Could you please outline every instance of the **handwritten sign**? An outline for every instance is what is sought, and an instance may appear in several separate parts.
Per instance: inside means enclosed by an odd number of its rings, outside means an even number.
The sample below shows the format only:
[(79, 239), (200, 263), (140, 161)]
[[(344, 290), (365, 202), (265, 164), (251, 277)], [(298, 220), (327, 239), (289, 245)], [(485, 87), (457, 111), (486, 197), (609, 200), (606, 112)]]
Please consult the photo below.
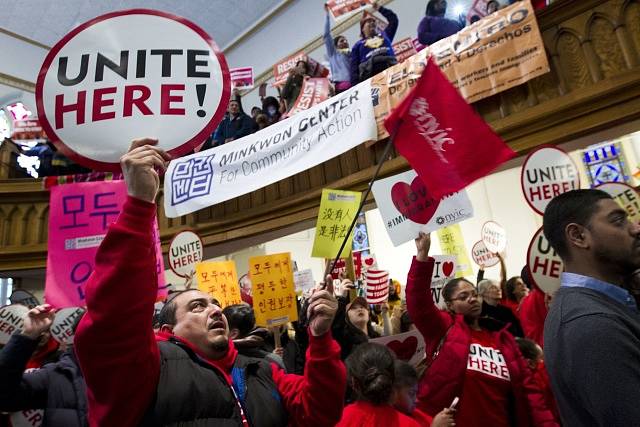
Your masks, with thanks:
[[(357, 192), (346, 191), (327, 189), (323, 189), (322, 194), (318, 218), (314, 243), (312, 251), (312, 257), (316, 257), (331, 258), (335, 257), (343, 241), (347, 236), (347, 232), (352, 221), (357, 212), (361, 198), (361, 193)], [(346, 244), (340, 256), (343, 257), (348, 256), (351, 252), (353, 232), (348, 237)]]
[(499, 258), (496, 256), (494, 252), (489, 251), (482, 240), (480, 240), (474, 244), (471, 253), (473, 261), (479, 266), (486, 268), (494, 266), (500, 262)]
[(311, 291), (315, 284), (313, 277), (312, 270), (310, 269), (306, 269), (304, 270), (300, 270), (293, 273), (295, 287), (296, 291), (305, 293)]
[(443, 297), (442, 296), (442, 289), (450, 279), (455, 278), (456, 274), (457, 257), (454, 255), (436, 255), (432, 257), (435, 259), (434, 269), (431, 280), (431, 291), (434, 304), (441, 309), (445, 309), (446, 305)]
[(24, 320), (29, 310), (26, 306), (18, 304), (12, 304), (0, 308), (0, 346), (5, 344), (10, 340), (11, 335), (21, 330), (23, 326)]
[(229, 305), (238, 304), (242, 302), (237, 276), (235, 261), (213, 261), (211, 262), (203, 262), (196, 265), (196, 273), (198, 281), (198, 289), (216, 298), (223, 308)]
[(637, 191), (632, 187), (627, 184), (615, 182), (608, 183), (602, 184), (595, 188), (606, 192), (613, 197), (616, 202), (628, 213), (630, 221), (636, 223), (636, 224), (640, 222), (640, 200)]
[(59, 310), (55, 313), (55, 317), (50, 329), (51, 335), (55, 340), (61, 343), (69, 344), (73, 344), (74, 334), (73, 327), (78, 317), (84, 313), (84, 309), (79, 307), (70, 307)]
[(473, 275), (473, 271), (467, 252), (463, 236), (459, 224), (455, 224), (438, 230), (437, 232), (443, 254), (454, 255), (457, 257), (456, 273), (456, 277), (460, 277)]
[(527, 267), (535, 284), (546, 293), (551, 295), (559, 289), (561, 283), (560, 276), (564, 269), (562, 261), (556, 252), (551, 246), (543, 233), (543, 229), (541, 226), (534, 235), (529, 245), (527, 256)]
[(414, 367), (425, 358), (425, 343), (423, 337), (418, 330), (413, 330), (404, 333), (372, 339), (368, 341), (386, 346), (393, 351), (398, 359), (408, 362)]
[(500, 253), (504, 251), (506, 247), (507, 239), (506, 234), (506, 230), (501, 226), (497, 223), (493, 221), (487, 221), (483, 226), (481, 232), (481, 236), (482, 240), (489, 251), (493, 253)]
[(203, 244), (201, 239), (197, 233), (187, 230), (179, 233), (174, 236), (170, 244), (168, 257), (170, 269), (177, 275), (181, 277), (192, 277), (195, 271), (195, 265), (203, 260)]
[(289, 252), (249, 258), (250, 275), (253, 285), (253, 301), (256, 320), (256, 325), (270, 327), (282, 325), (297, 320), (297, 307), (291, 258)]

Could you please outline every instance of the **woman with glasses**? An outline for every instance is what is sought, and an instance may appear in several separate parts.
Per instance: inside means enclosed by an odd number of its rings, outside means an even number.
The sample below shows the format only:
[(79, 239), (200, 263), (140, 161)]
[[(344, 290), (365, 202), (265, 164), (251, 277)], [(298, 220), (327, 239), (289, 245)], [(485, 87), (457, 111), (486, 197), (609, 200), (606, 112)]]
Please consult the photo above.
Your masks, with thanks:
[(415, 325), (424, 337), (426, 345), (427, 369), (420, 380), (418, 395), (418, 408), (432, 416), (451, 404), (455, 398), (459, 398), (455, 419), (457, 425), (468, 427), (483, 426), (503, 427), (514, 426), (557, 426), (551, 411), (546, 407), (543, 394), (536, 386), (531, 373), (512, 335), (505, 329), (495, 329), (495, 321), (487, 324), (481, 317), (482, 307), (475, 285), (463, 278), (453, 279), (442, 288), (442, 295), (448, 309), (444, 312), (436, 307), (431, 296), (430, 284), (435, 260), (429, 256), (430, 238), (428, 234), (421, 233), (416, 240), (417, 254), (414, 258), (409, 272), (406, 291), (408, 312)]

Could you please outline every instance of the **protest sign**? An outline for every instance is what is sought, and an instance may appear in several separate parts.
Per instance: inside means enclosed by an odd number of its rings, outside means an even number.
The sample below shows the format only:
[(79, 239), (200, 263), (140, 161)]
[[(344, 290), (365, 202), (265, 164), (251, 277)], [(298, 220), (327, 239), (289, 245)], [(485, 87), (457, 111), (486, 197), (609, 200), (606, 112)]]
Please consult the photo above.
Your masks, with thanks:
[(195, 265), (203, 260), (203, 244), (201, 239), (195, 232), (187, 230), (176, 234), (171, 241), (169, 248), (168, 260), (170, 269), (178, 276), (188, 278), (192, 277), (195, 271)]
[(373, 2), (370, 0), (328, 0), (325, 4), (333, 18), (336, 19), (341, 18), (348, 14), (357, 12), (371, 4)]
[[(105, 236), (109, 225), (116, 220), (127, 197), (127, 189), (124, 180), (72, 183), (51, 187), (49, 217), (47, 261), (45, 291), (45, 301), (57, 308), (86, 306), (85, 285), (94, 268), (97, 250)], [(153, 231), (153, 239), (155, 244), (156, 271), (158, 279), (158, 298), (166, 295), (163, 257), (158, 229), (156, 220)]]
[(286, 113), (285, 117), (290, 117), (301, 111), (306, 110), (315, 105), (319, 104), (329, 98), (330, 81), (326, 78), (309, 78), (304, 80), (300, 93), (293, 106), (290, 111)]
[(491, 267), (499, 263), (500, 259), (496, 256), (494, 252), (489, 251), (482, 240), (480, 240), (474, 244), (471, 253), (473, 261), (479, 266), (486, 268)]
[[(347, 272), (347, 266), (346, 259), (342, 258), (341, 258), (336, 261), (336, 262), (332, 269), (330, 274), (331, 274), (333, 280), (337, 280), (339, 279), (341, 274)], [(333, 263), (333, 259), (326, 259), (326, 261), (328, 267), (329, 263)]]
[(37, 117), (32, 117), (32, 118), (21, 120), (15, 120), (13, 123), (13, 129), (11, 135), (11, 140), (18, 142), (41, 140), (46, 140), (46, 135)]
[(542, 215), (548, 203), (556, 196), (568, 191), (580, 188), (580, 179), (577, 167), (569, 154), (557, 147), (540, 147), (528, 155), (524, 162), (521, 173), (521, 187), (525, 198), (530, 207), (537, 213)]
[(551, 246), (543, 233), (543, 229), (541, 226), (534, 235), (529, 245), (527, 256), (527, 267), (534, 283), (542, 290), (546, 293), (551, 295), (559, 289), (560, 285), (560, 276), (564, 269), (562, 261), (556, 252)]
[(373, 194), (390, 239), (395, 246), (417, 238), (420, 231), (428, 233), (442, 227), (460, 222), (473, 216), (473, 208), (465, 190), (455, 193), (440, 200), (436, 200), (431, 197), (427, 189), (413, 169), (409, 171), (380, 180), (376, 180), (372, 187)]
[(10, 418), (10, 427), (40, 427), (44, 420), (44, 409), (29, 409), (25, 410), (11, 413)]
[(627, 212), (630, 221), (636, 224), (640, 222), (640, 203), (637, 191), (632, 187), (625, 183), (613, 182), (602, 184), (595, 188), (606, 192), (613, 197), (616, 202)]
[(21, 304), (27, 306), (29, 309), (41, 304), (35, 296), (29, 292), (23, 289), (14, 289), (9, 299), (12, 304)]
[(56, 312), (53, 322), (50, 329), (51, 336), (60, 343), (69, 344), (73, 344), (74, 334), (73, 328), (79, 316), (83, 314), (85, 310), (79, 307), (70, 307), (68, 308), (64, 308)]
[(428, 46), (422, 44), (419, 40), (418, 38), (413, 38), (412, 41), (412, 43), (416, 52), (419, 52)]
[(487, 221), (483, 226), (481, 230), (481, 238), (485, 245), (488, 250), (492, 253), (500, 253), (505, 250), (507, 241), (506, 230), (501, 226), (497, 223), (493, 221)]
[(471, 103), (511, 88), (550, 71), (544, 46), (532, 6), (527, 0), (509, 6), (477, 22), (466, 27), (457, 33), (439, 41), (429, 46), (429, 51), (449, 80), (467, 101)]
[(311, 77), (327, 77), (329, 74), (329, 70), (321, 64), (312, 58), (309, 57), (304, 51), (300, 51), (274, 64), (273, 73), (274, 82), (271, 84), (275, 87), (283, 87), (288, 77), (291, 70), (295, 68), (296, 64), (301, 61), (307, 62), (309, 66), (309, 70), (308, 75)]
[(371, 99), (371, 86), (368, 80), (307, 110), (300, 112), (288, 120), (278, 122), (260, 131), (224, 145), (171, 161), (164, 178), (165, 212), (168, 217), (174, 218), (245, 194), (303, 171), (341, 154), (365, 141), (377, 139)]
[(393, 351), (398, 359), (408, 362), (414, 367), (425, 358), (425, 344), (424, 339), (418, 330), (413, 330), (401, 334), (386, 336), (369, 340), (369, 342), (384, 345)]
[(312, 270), (310, 269), (304, 269), (306, 270), (301, 270), (293, 273), (294, 282), (296, 291), (305, 293), (311, 291), (315, 285), (313, 277)]
[(232, 89), (253, 89), (254, 85), (254, 74), (253, 67), (242, 67), (238, 68), (234, 68), (230, 70), (230, 75), (231, 85)]
[(456, 268), (457, 260), (455, 255), (435, 255), (433, 257), (435, 261), (431, 281), (431, 294), (435, 305), (442, 309), (446, 309), (446, 305), (443, 297), (442, 296), (442, 289), (448, 281), (456, 277)]
[(250, 275), (253, 285), (253, 303), (256, 320), (256, 325), (270, 327), (282, 325), (297, 320), (297, 306), (290, 255), (289, 252), (249, 258)]
[(74, 28), (49, 51), (40, 70), (36, 86), (36, 98), (39, 118), (47, 134), (59, 150), (79, 163), (95, 170), (119, 171), (119, 159), (128, 149), (132, 140), (144, 134), (159, 137), (158, 147), (168, 151), (174, 158), (189, 152), (208, 137), (222, 119), (227, 107), (230, 94), (229, 71), (224, 57), (210, 37), (200, 28), (186, 19), (160, 11), (141, 9), (132, 9), (102, 15)]
[(467, 252), (463, 236), (459, 224), (455, 224), (437, 230), (437, 234), (440, 242), (442, 253), (449, 255), (455, 255), (457, 260), (456, 267), (456, 277), (460, 277), (473, 275), (473, 270), (467, 254)]
[[(323, 189), (316, 228), (314, 243), (312, 251), (312, 257), (334, 258), (336, 255), (343, 241), (347, 236), (348, 229), (359, 207), (361, 198), (361, 193), (357, 192)], [(348, 256), (351, 252), (352, 247), (353, 231), (349, 236), (340, 257)]]
[(408, 37), (398, 41), (392, 45), (397, 61), (400, 63), (404, 61), (417, 53), (416, 49), (411, 38)]
[(235, 263), (234, 261), (199, 262), (196, 266), (198, 289), (216, 298), (223, 308), (230, 305), (242, 303)]
[(366, 294), (366, 299), (369, 304), (379, 304), (387, 301), (389, 293), (389, 271), (369, 269), (365, 272)]
[(6, 345), (12, 334), (22, 330), (24, 320), (29, 310), (26, 306), (19, 304), (12, 304), (0, 307), (0, 345)]

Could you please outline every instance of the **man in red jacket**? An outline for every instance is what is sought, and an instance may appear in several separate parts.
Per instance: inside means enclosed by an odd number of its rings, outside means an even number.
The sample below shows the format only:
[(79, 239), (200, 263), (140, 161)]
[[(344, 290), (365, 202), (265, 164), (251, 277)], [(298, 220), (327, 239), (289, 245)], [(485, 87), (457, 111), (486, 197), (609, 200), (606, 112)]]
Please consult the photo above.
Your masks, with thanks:
[(159, 176), (165, 169), (171, 157), (156, 146), (158, 140), (143, 139), (134, 141), (130, 150), (120, 161), (128, 190), (128, 198), (118, 219), (110, 228), (96, 255), (95, 270), (86, 288), (87, 312), (78, 328), (75, 340), (77, 353), (87, 384), (90, 425), (127, 427), (139, 425), (258, 426), (276, 426), (297, 425), (320, 426), (335, 425), (341, 417), (346, 386), (346, 370), (340, 359), (340, 348), (331, 336), (330, 329), (338, 305), (330, 289), (314, 293), (309, 304), (309, 346), (304, 376), (286, 374), (281, 369), (262, 360), (245, 357), (238, 354), (229, 338), (228, 324), (217, 302), (210, 296), (197, 290), (189, 290), (173, 295), (159, 315), (161, 327), (159, 335), (155, 336), (152, 329), (152, 317), (157, 286), (156, 265), (152, 235), (156, 212), (155, 200), (160, 182)]

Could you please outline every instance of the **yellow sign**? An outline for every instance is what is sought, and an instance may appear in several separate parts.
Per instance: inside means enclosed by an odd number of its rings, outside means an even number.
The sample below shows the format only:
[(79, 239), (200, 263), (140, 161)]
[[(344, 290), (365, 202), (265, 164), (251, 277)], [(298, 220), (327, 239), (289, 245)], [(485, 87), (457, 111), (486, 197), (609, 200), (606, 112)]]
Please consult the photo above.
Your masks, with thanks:
[[(314, 243), (312, 251), (312, 257), (320, 257), (333, 259), (336, 255), (346, 235), (350, 225), (358, 210), (361, 198), (361, 193), (357, 192), (323, 189), (317, 223)], [(352, 246), (353, 232), (349, 236), (346, 244), (340, 256), (345, 257), (351, 253)]]
[(216, 298), (223, 308), (230, 305), (242, 303), (236, 268), (234, 261), (221, 261), (219, 262), (204, 262), (196, 264), (196, 273), (198, 281), (198, 289)]
[(271, 255), (253, 257), (249, 258), (249, 274), (252, 282), (253, 296), (253, 304), (256, 320), (256, 325), (270, 327), (281, 325), (297, 320), (298, 316), (291, 258), (289, 252)]
[(456, 277), (471, 276), (473, 275), (473, 271), (467, 252), (463, 236), (459, 224), (455, 224), (437, 230), (438, 237), (440, 242), (442, 253), (448, 255), (455, 255), (457, 258)]

